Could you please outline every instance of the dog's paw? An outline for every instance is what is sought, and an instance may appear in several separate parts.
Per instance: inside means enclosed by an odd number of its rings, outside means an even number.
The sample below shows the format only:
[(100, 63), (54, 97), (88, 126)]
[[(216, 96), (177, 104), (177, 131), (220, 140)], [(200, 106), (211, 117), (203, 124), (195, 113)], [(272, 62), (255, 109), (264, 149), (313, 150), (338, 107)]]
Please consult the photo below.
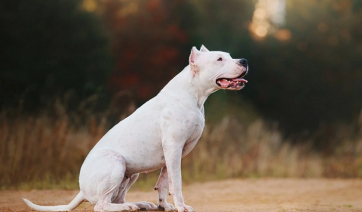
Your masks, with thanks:
[(135, 211), (137, 211), (141, 208), (136, 205), (137, 204), (129, 203), (124, 203), (121, 205), (124, 205), (127, 209), (125, 210)]
[(175, 209), (173, 205), (169, 203), (160, 203), (158, 207), (159, 210), (163, 211), (167, 211), (167, 212), (171, 211), (175, 211)]
[(185, 205), (179, 206), (178, 205), (175, 209), (175, 211), (180, 212), (195, 212), (195, 210), (190, 206), (183, 204)]
[(139, 211), (140, 208), (135, 204), (131, 203), (111, 204), (113, 203), (97, 203), (94, 208), (94, 211), (98, 212), (109, 211)]
[(148, 202), (142, 201), (144, 202), (135, 202), (131, 203), (134, 204), (140, 208), (141, 210), (152, 211), (156, 210), (158, 209), (157, 205), (153, 204), (155, 203)]

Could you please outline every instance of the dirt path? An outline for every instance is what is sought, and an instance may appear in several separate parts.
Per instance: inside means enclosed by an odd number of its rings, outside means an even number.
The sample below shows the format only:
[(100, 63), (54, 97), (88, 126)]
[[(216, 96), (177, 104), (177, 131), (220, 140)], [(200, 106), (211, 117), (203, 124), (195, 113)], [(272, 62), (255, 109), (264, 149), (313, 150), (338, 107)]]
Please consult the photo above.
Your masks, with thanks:
[[(244, 180), (233, 180), (199, 183), (184, 186), (184, 195), (186, 203), (192, 206), (197, 211), (209, 212), (234, 211), (248, 211), (252, 212), (259, 211), (277, 212), (290, 211), (362, 211), (362, 180), (318, 179), (248, 179)], [(50, 205), (61, 204), (68, 204), (78, 191), (74, 190), (36, 190), (32, 191), (0, 191), (0, 212), (13, 211), (31, 211), (21, 200), (21, 197), (25, 197), (38, 204)], [(150, 192), (131, 191), (127, 197), (127, 201), (149, 201), (154, 202), (157, 198), (157, 193), (150, 188)], [(93, 211), (93, 207), (88, 203), (83, 203), (75, 211)], [(168, 199), (172, 202), (171, 198)]]

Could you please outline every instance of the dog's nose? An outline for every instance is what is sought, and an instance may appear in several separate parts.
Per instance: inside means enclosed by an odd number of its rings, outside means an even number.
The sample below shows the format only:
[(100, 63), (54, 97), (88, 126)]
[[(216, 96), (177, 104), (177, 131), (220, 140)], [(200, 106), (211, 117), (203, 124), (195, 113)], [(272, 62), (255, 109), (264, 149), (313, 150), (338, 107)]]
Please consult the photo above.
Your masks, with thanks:
[(247, 60), (243, 58), (239, 60), (239, 64), (243, 66), (243, 67), (247, 67), (248, 65)]

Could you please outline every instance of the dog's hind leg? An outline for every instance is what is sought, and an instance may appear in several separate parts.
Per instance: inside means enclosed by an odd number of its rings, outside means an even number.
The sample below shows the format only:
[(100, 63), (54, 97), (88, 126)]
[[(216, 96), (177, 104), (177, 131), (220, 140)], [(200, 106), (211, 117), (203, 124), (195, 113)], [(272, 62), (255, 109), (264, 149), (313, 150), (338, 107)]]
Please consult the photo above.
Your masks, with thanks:
[[(126, 194), (130, 188), (136, 181), (138, 178), (139, 174), (135, 174), (130, 177), (125, 177), (122, 182), (117, 196), (112, 202), (117, 203), (127, 203), (125, 199)], [(141, 210), (148, 210), (146, 211), (152, 210), (156, 210), (158, 207), (154, 204), (150, 202), (146, 202), (142, 201), (144, 202), (127, 202), (129, 203), (137, 205)]]
[(119, 192), (119, 189), (125, 177), (126, 163), (123, 157), (119, 154), (111, 150), (104, 149), (93, 153), (90, 157), (86, 159), (81, 169), (80, 178), (80, 187), (86, 198), (93, 204), (95, 204), (94, 211), (124, 211), (137, 210), (140, 208), (136, 205), (131, 203), (125, 203), (117, 204), (112, 201), (116, 198)]
[(167, 193), (169, 185), (168, 181), (167, 166), (163, 167), (159, 176), (158, 181), (154, 189), (158, 191), (159, 200), (158, 201), (158, 205), (159, 209), (167, 211), (174, 211), (174, 206), (171, 204), (167, 203)]

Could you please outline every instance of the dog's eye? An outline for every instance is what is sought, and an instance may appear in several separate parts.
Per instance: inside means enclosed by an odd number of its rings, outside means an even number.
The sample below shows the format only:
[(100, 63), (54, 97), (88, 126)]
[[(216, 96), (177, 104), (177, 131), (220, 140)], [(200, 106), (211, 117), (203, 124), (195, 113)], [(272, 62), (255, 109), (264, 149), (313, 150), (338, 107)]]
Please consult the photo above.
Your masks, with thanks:
[(222, 61), (224, 60), (220, 57), (220, 59), (219, 57), (217, 61)]

